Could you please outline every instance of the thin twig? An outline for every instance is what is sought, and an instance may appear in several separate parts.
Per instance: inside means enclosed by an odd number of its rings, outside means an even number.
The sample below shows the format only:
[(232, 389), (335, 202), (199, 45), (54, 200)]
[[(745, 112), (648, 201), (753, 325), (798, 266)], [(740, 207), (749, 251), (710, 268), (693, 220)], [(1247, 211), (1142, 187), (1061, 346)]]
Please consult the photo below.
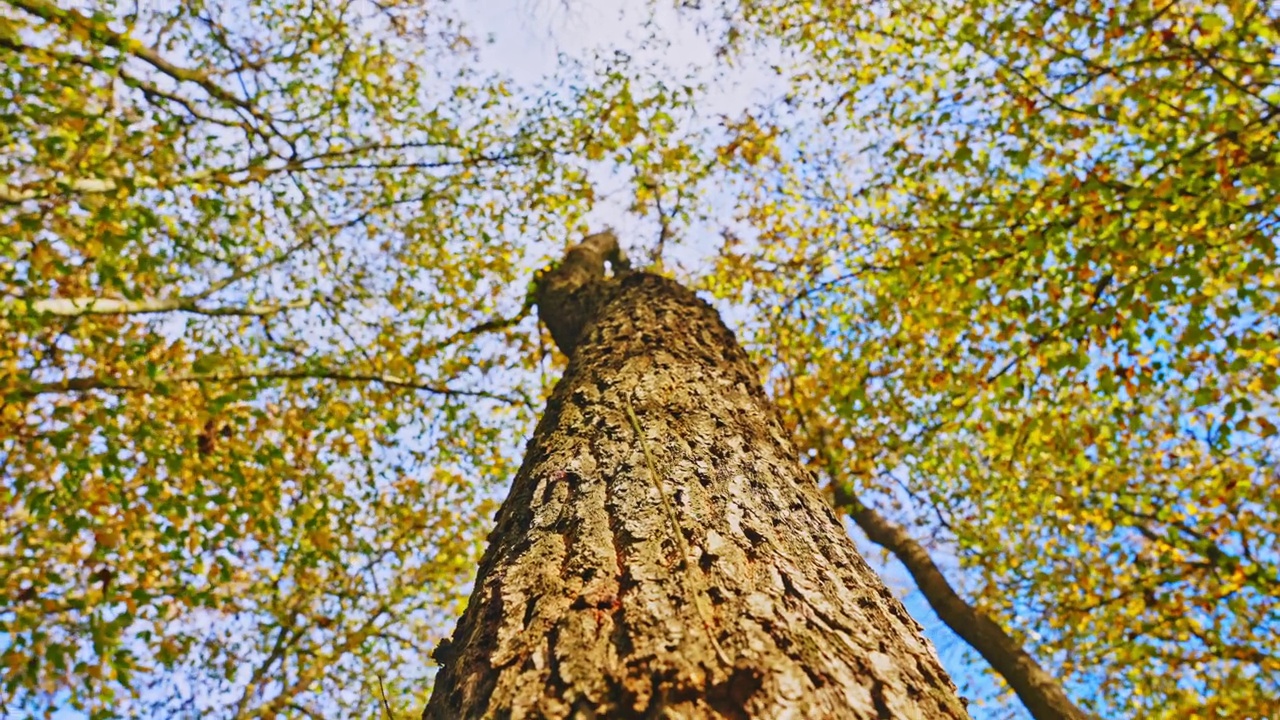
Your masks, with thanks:
[(396, 720), (396, 716), (390, 704), (386, 693), (381, 674), (376, 674), (377, 678), (383, 706), (389, 720)]

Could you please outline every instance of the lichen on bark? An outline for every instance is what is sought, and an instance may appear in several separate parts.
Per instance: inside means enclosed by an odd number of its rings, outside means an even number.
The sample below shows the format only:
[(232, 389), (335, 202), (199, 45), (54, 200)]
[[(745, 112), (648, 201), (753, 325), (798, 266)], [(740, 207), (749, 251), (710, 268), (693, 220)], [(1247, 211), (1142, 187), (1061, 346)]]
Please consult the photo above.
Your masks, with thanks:
[[(496, 520), (471, 598), (451, 641), (436, 653), (442, 667), (423, 718), (957, 718), (968, 717), (934, 651), (903, 607), (863, 561), (800, 461), (748, 357), (713, 308), (673, 280), (629, 269), (612, 233), (600, 233), (572, 248), (558, 266), (539, 277), (535, 292), (541, 319), (569, 360)], [(632, 407), (659, 476), (655, 485), (626, 408)], [(665, 493), (685, 542), (678, 541), (659, 492)], [(698, 611), (703, 596), (709, 617)]]

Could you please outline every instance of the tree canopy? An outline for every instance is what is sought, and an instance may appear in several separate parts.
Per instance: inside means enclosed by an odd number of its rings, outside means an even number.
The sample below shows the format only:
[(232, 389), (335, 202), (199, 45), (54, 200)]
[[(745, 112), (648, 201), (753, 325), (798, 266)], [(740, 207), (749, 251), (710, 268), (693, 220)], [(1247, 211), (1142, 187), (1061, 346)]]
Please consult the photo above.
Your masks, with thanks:
[[(593, 209), (618, 199), (653, 232), (623, 241), (715, 298), (766, 372), (767, 384), (835, 502), (851, 512), (873, 507), (933, 552), (964, 599), (995, 620), (1058, 677), (1076, 702), (1105, 716), (1249, 717), (1280, 704), (1280, 454), (1277, 232), (1280, 215), (1280, 10), (1267, 2), (770, 2), (650, 4), (632, 51), (563, 58), (553, 77), (527, 85), (494, 67), (462, 4), (424, 0), (188, 0), (168, 4), (5, 0), (0, 3), (0, 639), (0, 707), (8, 717), (76, 708), (99, 717), (198, 712), (214, 717), (366, 717), (380, 701), (407, 715), (430, 692), (430, 651), (460, 611), (483, 537), (560, 359), (530, 313), (531, 274), (580, 236)], [(676, 24), (706, 42), (697, 73), (641, 59), (672, 53)], [(715, 98), (731, 80), (760, 86), (725, 114)]]
[[(893, 512), (957, 553), (970, 599), (1014, 629), (1096, 709), (1109, 715), (1235, 717), (1261, 716), (1280, 698), (1277, 453), (1277, 225), (1280, 221), (1280, 13), (1268, 3), (749, 3), (749, 20), (811, 58), (789, 74), (791, 94), (753, 119), (785, 145), (736, 207), (760, 233), (759, 247), (723, 255), (719, 281), (758, 307), (774, 307), (758, 339), (782, 369), (775, 387), (831, 481)], [(804, 104), (822, 108), (807, 124), (790, 122)]]

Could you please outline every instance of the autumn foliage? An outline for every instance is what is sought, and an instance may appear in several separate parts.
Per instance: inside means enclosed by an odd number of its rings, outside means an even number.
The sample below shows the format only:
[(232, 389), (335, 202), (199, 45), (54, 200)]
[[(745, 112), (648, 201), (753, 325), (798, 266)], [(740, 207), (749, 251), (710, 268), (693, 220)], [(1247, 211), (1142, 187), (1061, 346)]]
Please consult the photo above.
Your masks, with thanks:
[[(662, 74), (622, 53), (564, 62), (547, 85), (521, 86), (488, 66), (459, 6), (425, 0), (242, 0), (139, 3), (0, 0), (0, 715), (22, 717), (70, 707), (100, 716), (357, 717), (383, 703), (408, 717), (431, 690), (429, 653), (460, 611), (479, 546), (559, 361), (530, 312), (530, 277), (583, 230), (586, 216), (611, 191), (651, 234), (623, 240), (715, 298), (741, 332), (833, 501), (872, 508), (903, 525), (943, 563), (963, 598), (1012, 633), (1088, 710), (1115, 717), (1262, 717), (1280, 704), (1280, 448), (1277, 230), (1280, 218), (1280, 10), (1268, 1), (1069, 2), (940, 1), (679, 3), (709, 45), (707, 77), (728, 78), (756, 62), (769, 86), (729, 115), (705, 112), (716, 83)], [(662, 43), (664, 24), (642, 26), (647, 43)]]

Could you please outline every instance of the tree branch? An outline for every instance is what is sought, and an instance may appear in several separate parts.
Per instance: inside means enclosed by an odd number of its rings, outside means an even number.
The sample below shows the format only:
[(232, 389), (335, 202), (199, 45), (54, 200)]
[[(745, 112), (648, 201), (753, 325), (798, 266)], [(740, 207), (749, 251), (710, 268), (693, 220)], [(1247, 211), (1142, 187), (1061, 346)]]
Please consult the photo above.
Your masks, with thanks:
[(827, 449), (825, 433), (820, 431), (816, 448), (835, 489), (835, 506), (849, 515), (872, 542), (890, 551), (906, 568), (931, 607), (948, 627), (975, 649), (1008, 684), (1035, 720), (1097, 720), (1094, 716), (1077, 707), (1066, 694), (1057, 678), (1045, 670), (1022, 646), (988, 615), (972, 605), (959, 595), (930, 556), (927, 549), (903, 527), (862, 503), (857, 495), (837, 481), (839, 468)]
[(70, 318), (98, 315), (129, 315), (180, 312), (209, 316), (269, 316), (286, 310), (301, 308), (311, 304), (312, 300), (303, 300), (280, 304), (252, 304), (237, 306), (225, 306), (207, 307), (199, 305), (193, 297), (165, 298), (149, 298), (135, 301), (110, 298), (81, 297), (77, 298), (57, 298), (28, 301), (24, 299), (14, 299), (0, 302), (0, 315), (20, 313)]
[(479, 390), (460, 390), (388, 374), (343, 372), (325, 368), (294, 367), (277, 369), (243, 370), (173, 375), (134, 379), (93, 375), (67, 378), (56, 381), (35, 383), (17, 388), (15, 394), (22, 398), (31, 398), (47, 394), (83, 393), (92, 391), (145, 392), (153, 391), (164, 384), (211, 383), (231, 383), (259, 380), (275, 381), (284, 380), (327, 380), (335, 382), (376, 383), (392, 387), (410, 389), (448, 397), (475, 397), (495, 400), (514, 405), (527, 403), (525, 399)]
[(211, 97), (252, 112), (256, 110), (245, 100), (237, 97), (212, 81), (203, 73), (176, 66), (161, 56), (155, 50), (143, 45), (135, 39), (113, 31), (93, 21), (77, 11), (60, 8), (46, 0), (5, 0), (11, 5), (56, 25), (80, 30), (96, 40), (123, 53), (139, 58), (157, 70), (177, 81), (194, 83), (206, 91)]
[(124, 54), (138, 58), (161, 73), (178, 82), (195, 84), (216, 100), (244, 111), (254, 118), (264, 123), (279, 135), (268, 118), (248, 100), (238, 97), (215, 82), (202, 72), (177, 66), (163, 57), (155, 50), (144, 45), (134, 38), (114, 31), (77, 11), (60, 8), (47, 0), (4, 0), (9, 4), (53, 24), (83, 32), (89, 37)]
[[(115, 181), (109, 179), (87, 178), (81, 178), (60, 183), (72, 192), (84, 194), (113, 192), (118, 187)], [(0, 202), (12, 204), (17, 204), (30, 200), (39, 199), (43, 196), (35, 190), (12, 186), (0, 181)]]
[(863, 504), (854, 494), (838, 493), (837, 504), (846, 510), (871, 541), (888, 550), (905, 566), (929, 604), (947, 626), (974, 648), (1006, 680), (1035, 720), (1088, 720), (1093, 717), (1072, 703), (1056, 678), (1050, 674), (1012, 637), (986, 614), (971, 605), (956, 592), (923, 546), (903, 527)]

